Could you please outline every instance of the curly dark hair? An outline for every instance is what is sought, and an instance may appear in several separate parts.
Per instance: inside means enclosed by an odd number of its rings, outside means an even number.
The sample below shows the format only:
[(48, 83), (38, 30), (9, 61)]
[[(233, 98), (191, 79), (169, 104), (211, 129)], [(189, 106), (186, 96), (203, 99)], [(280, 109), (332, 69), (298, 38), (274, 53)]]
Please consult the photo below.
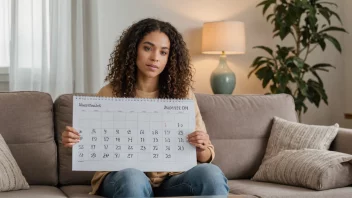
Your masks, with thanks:
[(193, 69), (190, 63), (190, 55), (182, 36), (170, 23), (150, 18), (147, 18), (133, 24), (124, 31), (117, 42), (108, 64), (108, 74), (105, 79), (105, 82), (109, 82), (112, 86), (114, 95), (118, 97), (135, 97), (136, 92), (135, 92), (137, 77), (137, 67), (136, 63), (137, 57), (138, 45), (144, 37), (151, 32), (158, 31), (165, 33), (168, 37), (170, 41), (170, 48), (168, 60), (164, 70), (159, 77), (159, 98), (184, 98), (187, 96), (189, 89), (192, 89), (192, 85)]

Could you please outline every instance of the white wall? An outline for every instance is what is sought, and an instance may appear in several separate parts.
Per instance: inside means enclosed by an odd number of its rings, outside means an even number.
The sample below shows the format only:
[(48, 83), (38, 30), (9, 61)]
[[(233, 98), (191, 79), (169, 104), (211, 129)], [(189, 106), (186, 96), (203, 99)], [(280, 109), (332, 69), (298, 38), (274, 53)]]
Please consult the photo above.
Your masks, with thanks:
[(251, 62), (258, 54), (259, 50), (250, 49), (255, 45), (274, 45), (271, 39), (271, 27), (267, 25), (261, 15), (261, 11), (255, 8), (258, 1), (228, 0), (214, 1), (216, 0), (200, 0), (196, 1), (182, 0), (152, 0), (144, 1), (134, 0), (124, 1), (108, 0), (106, 1), (99, 1), (99, 16), (100, 60), (101, 66), (104, 71), (116, 40), (120, 35), (123, 30), (134, 22), (146, 17), (153, 17), (170, 22), (182, 33), (191, 53), (196, 72), (195, 79), (195, 86), (196, 92), (207, 93), (211, 93), (209, 78), (212, 71), (218, 65), (218, 56), (210, 55), (202, 55), (200, 51), (201, 45), (201, 30), (203, 22), (218, 20), (240, 20), (246, 22), (247, 39), (247, 46), (248, 50), (246, 55), (230, 56), (228, 58), (229, 65), (233, 69), (237, 76), (237, 86), (234, 94), (257, 93), (264, 93), (259, 83), (255, 78), (247, 79), (248, 67)]
[[(146, 1), (134, 0), (125, 1), (111, 0), (105, 0), (103, 1), (98, 1), (99, 47), (101, 74), (100, 79), (104, 79), (106, 72), (106, 66), (116, 40), (120, 35), (122, 31), (134, 22), (147, 17), (154, 17), (171, 23), (182, 33), (190, 51), (192, 56), (192, 62), (196, 70), (194, 87), (196, 92), (212, 94), (209, 79), (212, 70), (218, 65), (218, 56), (214, 55), (202, 55), (200, 51), (201, 45), (201, 27), (204, 22), (222, 20), (239, 20), (244, 22), (246, 26), (247, 47), (247, 51), (245, 55), (228, 56), (228, 63), (232, 70), (236, 73), (237, 79), (237, 83), (234, 94), (264, 94), (266, 91), (262, 89), (260, 81), (253, 76), (248, 80), (247, 75), (250, 70), (249, 66), (255, 57), (264, 53), (260, 51), (253, 49), (253, 46), (260, 45), (275, 46), (275, 42), (272, 38), (272, 26), (265, 19), (262, 15), (261, 8), (255, 8), (260, 0), (200, 0), (196, 1), (182, 0), (150, 0)], [(328, 73), (322, 74), (323, 79), (329, 99), (329, 107), (322, 103), (319, 109), (309, 104), (309, 110), (303, 117), (303, 122), (313, 124), (332, 124), (336, 122), (346, 126), (347, 121), (343, 119), (343, 115), (345, 107), (344, 98), (344, 66), (343, 61), (348, 61), (334, 49), (332, 45), (328, 44), (328, 49), (323, 53), (319, 50), (313, 53), (308, 60), (309, 63), (314, 64), (318, 62), (327, 62), (336, 66), (337, 70), (332, 70)], [(339, 4), (338, 14), (346, 2), (351, 7), (352, 1), (347, 0), (343, 1), (334, 0)], [(336, 38), (342, 42), (343, 37), (342, 34), (335, 34)], [(344, 53), (344, 55), (348, 54), (348, 50), (352, 49), (347, 49)], [(348, 25), (352, 28), (352, 23)]]
[[(126, 1), (120, 0), (89, 0), (87, 11), (91, 13), (91, 24), (87, 24), (87, 30), (92, 38), (87, 45), (91, 57), (88, 61), (93, 72), (87, 76), (93, 84), (89, 89), (96, 93), (102, 85), (106, 74), (107, 64), (116, 41), (124, 29), (134, 22), (147, 17), (154, 17), (171, 23), (182, 33), (192, 56), (192, 63), (196, 69), (194, 85), (196, 92), (212, 94), (209, 80), (212, 70), (218, 65), (218, 55), (202, 55), (200, 51), (201, 45), (201, 27), (204, 22), (223, 20), (239, 20), (245, 22), (247, 40), (246, 44), (247, 52), (243, 55), (228, 56), (228, 64), (237, 75), (237, 83), (234, 94), (262, 94), (266, 92), (261, 86), (261, 82), (254, 76), (248, 79), (249, 66), (255, 57), (265, 53), (252, 47), (258, 45), (264, 45), (274, 47), (276, 42), (272, 38), (272, 25), (268, 23), (262, 15), (261, 8), (255, 8), (260, 0), (174, 0), (130, 0)], [(327, 49), (323, 54), (319, 48), (312, 54), (308, 60), (311, 65), (320, 62), (329, 62), (338, 68), (322, 75), (322, 76), (329, 99), (329, 106), (322, 103), (319, 109), (308, 103), (309, 110), (303, 117), (303, 122), (313, 124), (331, 124), (338, 122), (341, 126), (352, 127), (352, 121), (343, 119), (344, 112), (352, 113), (352, 73), (352, 56), (350, 56), (352, 49), (352, 13), (348, 12), (352, 9), (352, 0), (332, 0), (340, 6), (337, 11), (342, 18), (345, 27), (351, 34), (334, 34), (342, 44), (343, 52), (342, 56), (329, 43)], [(0, 82), (0, 91), (8, 91), (8, 82)]]
[[(346, 100), (341, 100), (341, 104), (342, 102), (344, 107), (342, 112), (347, 113), (352, 113), (352, 55), (351, 57), (352, 51), (352, 15), (351, 11), (352, 7), (352, 1), (350, 0), (344, 0), (343, 3), (342, 15), (341, 15), (344, 25), (349, 33), (350, 34), (344, 34), (343, 37), (343, 41), (342, 46), (344, 51), (343, 54), (343, 60), (342, 58), (343, 63), (344, 71), (343, 69), (344, 74), (343, 78), (344, 80), (344, 84), (343, 91), (344, 97), (342, 97)], [(352, 120), (344, 120), (344, 126), (351, 128), (352, 128)]]
[[(303, 121), (307, 123), (316, 124), (331, 124), (338, 123), (342, 126), (346, 126), (346, 122), (344, 119), (344, 79), (344, 71), (343, 58), (345, 54), (345, 51), (341, 54), (337, 51), (333, 45), (328, 41), (326, 41), (327, 45), (326, 50), (323, 52), (318, 46), (313, 53), (309, 55), (308, 63), (312, 65), (318, 63), (329, 63), (336, 67), (336, 69), (330, 69), (330, 72), (320, 72), (328, 97), (328, 106), (321, 102), (320, 108), (316, 108), (313, 104), (307, 103), (309, 108), (307, 113), (303, 117)], [(329, 0), (339, 5), (338, 10), (334, 10), (342, 17), (340, 13), (341, 13), (345, 2), (340, 0)], [(330, 34), (339, 40), (341, 44), (344, 43), (343, 37), (343, 33), (330, 32)], [(336, 18), (331, 22), (336, 26), (340, 26), (340, 24)], [(324, 20), (322, 16), (320, 20)], [(335, 9), (334, 7), (331, 8)]]

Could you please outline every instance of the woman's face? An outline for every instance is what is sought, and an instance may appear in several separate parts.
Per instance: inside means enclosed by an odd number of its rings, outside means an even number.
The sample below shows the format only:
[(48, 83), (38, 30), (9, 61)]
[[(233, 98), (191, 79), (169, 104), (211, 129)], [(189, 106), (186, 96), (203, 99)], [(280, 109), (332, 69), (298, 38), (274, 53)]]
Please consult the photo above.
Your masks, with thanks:
[(137, 57), (137, 61), (138, 72), (144, 76), (149, 78), (153, 78), (158, 77), (160, 73), (164, 70), (168, 60), (170, 47), (170, 41), (167, 35), (159, 31), (155, 31), (146, 35), (141, 41), (138, 46)]

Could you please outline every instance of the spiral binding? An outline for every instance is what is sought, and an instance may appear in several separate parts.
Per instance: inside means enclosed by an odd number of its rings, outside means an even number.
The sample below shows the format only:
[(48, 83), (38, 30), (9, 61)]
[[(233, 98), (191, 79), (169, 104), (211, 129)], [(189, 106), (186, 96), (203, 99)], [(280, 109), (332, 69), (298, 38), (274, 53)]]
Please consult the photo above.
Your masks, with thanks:
[(87, 101), (91, 100), (106, 101), (127, 101), (146, 102), (170, 102), (168, 103), (175, 102), (182, 102), (193, 101), (193, 100), (188, 98), (176, 99), (158, 98), (139, 98), (121, 97), (112, 97), (96, 96), (78, 95), (77, 95), (72, 96), (76, 99)]

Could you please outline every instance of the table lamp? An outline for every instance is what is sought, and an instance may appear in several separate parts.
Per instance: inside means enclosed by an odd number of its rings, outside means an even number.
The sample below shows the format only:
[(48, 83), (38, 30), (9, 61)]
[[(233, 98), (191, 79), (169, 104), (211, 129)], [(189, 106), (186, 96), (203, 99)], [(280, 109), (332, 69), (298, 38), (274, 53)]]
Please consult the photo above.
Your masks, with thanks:
[(243, 22), (235, 21), (219, 21), (217, 22), (208, 22), (203, 24), (202, 35), (202, 54), (220, 54), (220, 58), (219, 63), (216, 69), (212, 72), (210, 80), (212, 90), (214, 94), (232, 94), (236, 84), (236, 77), (233, 71), (228, 67), (227, 62), (226, 55), (239, 54), (245, 54), (245, 31)]

